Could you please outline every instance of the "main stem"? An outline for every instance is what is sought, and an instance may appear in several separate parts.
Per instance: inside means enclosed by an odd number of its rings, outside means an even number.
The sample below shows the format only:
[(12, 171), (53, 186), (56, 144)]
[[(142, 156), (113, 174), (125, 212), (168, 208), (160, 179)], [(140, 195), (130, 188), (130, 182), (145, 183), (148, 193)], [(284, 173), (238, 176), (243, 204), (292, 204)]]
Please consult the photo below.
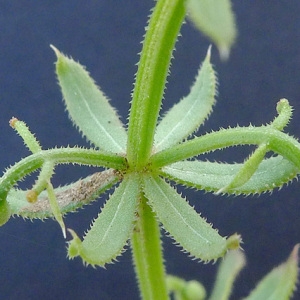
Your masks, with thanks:
[(160, 300), (169, 299), (166, 284), (165, 271), (164, 267), (160, 237), (160, 229), (154, 213), (147, 203), (146, 199), (142, 197), (139, 204), (138, 211), (138, 217), (134, 233), (132, 238), (131, 243), (136, 274), (138, 279), (141, 296), (145, 300)]
[(142, 170), (146, 165), (151, 154), (154, 139), (154, 135), (167, 77), (173, 50), (180, 29), (185, 15), (184, 0), (159, 0), (156, 5), (150, 20), (145, 37), (142, 50), (132, 98), (132, 104), (129, 118), (128, 131), (127, 156), (128, 162), (130, 167), (135, 170)]
[[(145, 37), (134, 88), (128, 127), (127, 158), (129, 170), (134, 171), (144, 171), (147, 167), (153, 146), (155, 130), (160, 109), (173, 50), (180, 29), (184, 19), (185, 13), (184, 0), (158, 0), (150, 20)], [(147, 203), (147, 201), (142, 194), (137, 211), (137, 219), (134, 233), (131, 242), (134, 264), (142, 298), (145, 300), (167, 300), (168, 296), (160, 237), (160, 230), (159, 225), (154, 213)]]

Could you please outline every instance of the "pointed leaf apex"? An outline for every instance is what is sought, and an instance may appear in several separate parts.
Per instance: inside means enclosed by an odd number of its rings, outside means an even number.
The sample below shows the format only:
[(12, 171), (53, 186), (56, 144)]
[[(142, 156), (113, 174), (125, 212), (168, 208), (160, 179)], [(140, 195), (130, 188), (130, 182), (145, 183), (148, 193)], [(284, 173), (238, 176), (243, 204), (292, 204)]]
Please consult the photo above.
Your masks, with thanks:
[(61, 55), (61, 53), (56, 47), (51, 44), (50, 45), (51, 49), (56, 53), (54, 54), (58, 57), (57, 58)]
[(289, 260), (294, 260), (298, 265), (299, 257), (298, 258), (299, 253), (300, 243), (299, 243), (295, 245), (290, 255)]
[(206, 58), (209, 62), (211, 58), (211, 50), (212, 46), (211, 44), (208, 48)]

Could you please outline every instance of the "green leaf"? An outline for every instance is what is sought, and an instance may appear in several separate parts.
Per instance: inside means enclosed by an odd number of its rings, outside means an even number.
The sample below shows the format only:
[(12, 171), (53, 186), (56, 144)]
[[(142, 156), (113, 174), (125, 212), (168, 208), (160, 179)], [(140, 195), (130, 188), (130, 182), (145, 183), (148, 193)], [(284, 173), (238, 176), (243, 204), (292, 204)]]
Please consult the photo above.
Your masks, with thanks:
[(117, 153), (125, 153), (127, 136), (126, 132), (115, 110), (110, 104), (107, 98), (103, 93), (96, 85), (85, 69), (78, 63), (62, 54), (55, 48), (51, 45), (57, 56), (56, 70), (58, 78), (62, 91), (67, 109), (72, 120), (86, 138), (97, 146), (104, 150)]
[(225, 300), (229, 299), (231, 293), (233, 288), (234, 281), (242, 268), (245, 266), (246, 262), (243, 252), (239, 250), (229, 251), (224, 258), (220, 265), (218, 269), (217, 277), (214, 286), (212, 294), (208, 300)]
[[(181, 197), (170, 185), (158, 177), (146, 176), (145, 174), (144, 179), (144, 189), (145, 195), (156, 214), (159, 220), (174, 239), (178, 243), (188, 252), (193, 256), (202, 260), (207, 261), (214, 260), (224, 255), (229, 248), (239, 247), (239, 238), (237, 235), (233, 236), (227, 240), (219, 235), (217, 231), (189, 205), (186, 200)], [(232, 247), (234, 243), (236, 247)]]
[(134, 227), (135, 211), (140, 191), (139, 186), (139, 177), (133, 175), (124, 179), (124, 180), (106, 203), (101, 212), (93, 223), (90, 230), (86, 234), (82, 242), (72, 230), (73, 240), (69, 243), (68, 254), (71, 259), (77, 256), (80, 256), (86, 264), (96, 265), (104, 267), (105, 263), (111, 263), (119, 255), (120, 255), (127, 241), (130, 237)]
[(217, 46), (219, 50), (221, 58), (227, 59), (229, 55), (230, 49), (236, 39), (237, 31), (235, 23), (235, 19), (234, 14), (232, 10), (230, 0), (187, 0), (186, 2), (188, 13), (188, 17), (192, 20), (196, 27), (211, 39)]
[[(181, 184), (194, 187), (203, 190), (217, 192), (223, 187), (228, 185), (243, 166), (243, 164), (230, 164), (205, 161), (182, 161), (162, 168), (163, 175)], [(276, 156), (263, 160), (251, 178), (243, 185), (225, 191), (226, 193), (239, 195), (240, 194), (246, 194), (246, 195), (270, 191), (277, 187), (280, 188), (283, 184), (287, 183), (297, 176), (298, 168), (281, 156)]]
[[(60, 211), (64, 214), (75, 211), (85, 205), (96, 199), (99, 195), (111, 187), (118, 179), (118, 177), (113, 169), (110, 169), (105, 171), (96, 173), (83, 179), (69, 185), (57, 188), (54, 190)], [(16, 215), (32, 219), (37, 218), (42, 219), (50, 217), (54, 217), (46, 191), (42, 192), (39, 197), (37, 202), (33, 203), (29, 203), (26, 198), (28, 191), (12, 189), (8, 194), (7, 198), (11, 211), (12, 215)]]
[(211, 52), (209, 48), (205, 59), (199, 71), (195, 81), (188, 96), (184, 97), (179, 103), (174, 105), (162, 119), (157, 128), (155, 138), (155, 151), (159, 151), (176, 144), (186, 138), (195, 131), (196, 131), (209, 115), (215, 102), (216, 84), (216, 77), (210, 61)]
[(290, 299), (296, 287), (298, 275), (298, 259), (299, 243), (294, 248), (287, 261), (275, 268), (260, 281), (256, 288), (252, 291), (250, 295), (243, 300), (262, 300), (260, 299), (269, 300), (285, 300)]

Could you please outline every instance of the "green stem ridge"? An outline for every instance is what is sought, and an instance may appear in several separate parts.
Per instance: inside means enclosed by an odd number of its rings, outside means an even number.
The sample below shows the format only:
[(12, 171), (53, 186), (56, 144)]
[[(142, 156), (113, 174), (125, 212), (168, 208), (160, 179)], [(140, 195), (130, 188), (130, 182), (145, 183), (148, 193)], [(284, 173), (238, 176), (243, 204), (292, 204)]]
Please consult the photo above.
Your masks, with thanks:
[(148, 204), (146, 198), (142, 196), (137, 210), (138, 216), (133, 234), (131, 240), (131, 245), (135, 269), (139, 285), (141, 295), (143, 300), (152, 300), (159, 299), (163, 300), (168, 298), (167, 294), (166, 281), (160, 236), (160, 230), (154, 213)]
[(129, 120), (128, 133), (128, 142), (127, 149), (129, 166), (138, 169), (143, 168), (147, 162), (150, 156), (154, 138), (155, 129), (160, 108), (173, 49), (185, 15), (184, 1), (180, 0), (160, 0), (157, 3), (150, 20), (141, 55), (132, 98), (132, 103)]

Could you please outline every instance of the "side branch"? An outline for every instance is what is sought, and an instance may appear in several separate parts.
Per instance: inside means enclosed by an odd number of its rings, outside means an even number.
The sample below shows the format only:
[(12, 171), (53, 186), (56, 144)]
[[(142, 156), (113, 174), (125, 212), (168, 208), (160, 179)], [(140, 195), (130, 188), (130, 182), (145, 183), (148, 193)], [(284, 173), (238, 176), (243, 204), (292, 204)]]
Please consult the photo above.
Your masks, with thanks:
[(58, 149), (43, 150), (33, 154), (23, 159), (7, 170), (0, 179), (0, 201), (5, 199), (7, 193), (18, 181), (38, 169), (42, 167), (45, 162), (53, 162), (54, 165), (61, 164), (74, 164), (96, 166), (116, 169), (119, 170), (126, 168), (126, 159), (113, 153), (110, 153), (98, 150), (77, 148), (56, 148)]
[(152, 156), (151, 161), (152, 166), (156, 168), (162, 167), (176, 162), (194, 157), (199, 155), (228, 147), (240, 145), (256, 145), (267, 144), (267, 150), (279, 154), (291, 162), (300, 170), (300, 143), (294, 138), (269, 126), (254, 127), (250, 126), (248, 127), (241, 127), (224, 129), (201, 136), (168, 149), (157, 153)]

